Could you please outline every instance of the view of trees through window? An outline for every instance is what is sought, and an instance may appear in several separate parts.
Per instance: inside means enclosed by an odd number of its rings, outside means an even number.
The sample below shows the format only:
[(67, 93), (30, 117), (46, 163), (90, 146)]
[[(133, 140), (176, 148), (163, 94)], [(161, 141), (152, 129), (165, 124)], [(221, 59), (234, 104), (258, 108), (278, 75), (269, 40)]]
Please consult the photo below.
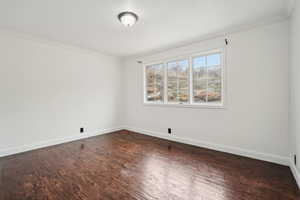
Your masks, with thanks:
[(188, 60), (179, 60), (181, 61), (176, 61), (167, 63), (167, 75), (168, 95), (168, 102), (183, 102), (185, 103), (189, 101), (189, 65)]
[(147, 101), (152, 102), (162, 102), (164, 97), (164, 69), (163, 64), (158, 64), (156, 65), (151, 65), (146, 67), (146, 79), (147, 97)]
[(222, 63), (221, 59), (222, 55), (221, 53), (212, 53), (195, 57), (190, 57), (185, 59), (158, 64), (145, 66), (145, 83), (146, 89), (145, 93), (147, 102), (168, 103), (200, 104), (222, 104)]
[(200, 103), (215, 102), (220, 103), (222, 96), (222, 79), (221, 74), (222, 76), (221, 63), (221, 54), (211, 54), (213, 55), (203, 56), (193, 58), (193, 62), (192, 66), (193, 72), (193, 101), (196, 103)]

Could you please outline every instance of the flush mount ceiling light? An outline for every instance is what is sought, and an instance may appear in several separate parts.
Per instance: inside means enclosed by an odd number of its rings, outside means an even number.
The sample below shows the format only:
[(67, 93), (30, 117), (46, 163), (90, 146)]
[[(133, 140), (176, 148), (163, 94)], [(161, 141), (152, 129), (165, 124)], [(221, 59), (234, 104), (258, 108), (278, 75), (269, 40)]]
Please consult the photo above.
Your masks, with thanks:
[(138, 20), (138, 16), (135, 13), (127, 11), (125, 12), (123, 12), (118, 15), (118, 18), (120, 22), (124, 25), (129, 27), (134, 25), (137, 21)]

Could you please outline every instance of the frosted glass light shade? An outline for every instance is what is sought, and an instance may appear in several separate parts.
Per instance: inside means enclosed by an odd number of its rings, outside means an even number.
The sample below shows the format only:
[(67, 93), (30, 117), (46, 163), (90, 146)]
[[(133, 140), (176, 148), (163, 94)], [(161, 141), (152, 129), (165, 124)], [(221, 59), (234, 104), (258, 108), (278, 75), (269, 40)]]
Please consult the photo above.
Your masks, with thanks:
[(124, 25), (129, 27), (134, 25), (137, 21), (138, 20), (138, 16), (134, 13), (132, 12), (123, 12), (119, 14), (118, 17), (121, 23)]

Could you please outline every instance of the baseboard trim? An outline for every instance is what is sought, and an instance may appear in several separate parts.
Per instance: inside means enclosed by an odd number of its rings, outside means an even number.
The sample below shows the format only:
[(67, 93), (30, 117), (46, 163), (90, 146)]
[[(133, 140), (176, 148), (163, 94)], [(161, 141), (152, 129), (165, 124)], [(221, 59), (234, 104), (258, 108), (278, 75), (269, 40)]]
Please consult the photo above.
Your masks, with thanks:
[(173, 141), (210, 149), (224, 152), (234, 154), (251, 158), (270, 162), (287, 166), (290, 166), (292, 172), (300, 188), (300, 175), (298, 171), (293, 163), (289, 158), (280, 156), (253, 151), (243, 149), (229, 146), (211, 143), (203, 141), (193, 141), (189, 139), (161, 133), (133, 127), (119, 127), (115, 128), (104, 129), (96, 132), (97, 133), (93, 133), (82, 135), (77, 135), (69, 137), (62, 138), (45, 141), (33, 144), (25, 145), (18, 147), (9, 148), (5, 149), (0, 149), (0, 157), (2, 157), (24, 152), (46, 147), (78, 140), (109, 133), (125, 129), (134, 132), (152, 136)]
[(299, 171), (295, 165), (293, 159), (290, 159), (290, 168), (293, 175), (300, 190), (300, 175)]
[(289, 158), (287, 157), (264, 153), (248, 150), (240, 148), (223, 145), (211, 143), (203, 141), (195, 141), (190, 139), (178, 137), (173, 135), (170, 135), (152, 131), (142, 129), (133, 127), (123, 127), (123, 129), (138, 133), (139, 133), (156, 137), (173, 141), (192, 145), (205, 148), (219, 151), (233, 154), (247, 157), (264, 161), (266, 161), (282, 165), (289, 166), (290, 164)]
[(105, 129), (95, 132), (97, 133), (92, 133), (77, 135), (73, 135), (75, 136), (61, 138), (50, 140), (37, 143), (15, 147), (3, 149), (0, 149), (0, 158), (2, 157), (20, 153), (33, 150), (51, 146), (65, 143), (78, 140), (96, 136), (106, 134), (117, 131), (122, 130), (122, 128), (108, 128), (110, 129)]
[(23, 145), (23, 146), (4, 149), (0, 149), (0, 158), (6, 156), (12, 155), (42, 148), (74, 141), (87, 138), (96, 136), (98, 135), (102, 135), (122, 130), (126, 130), (138, 133), (160, 138), (172, 141), (183, 143), (205, 148), (219, 151), (234, 154), (251, 158), (270, 162), (287, 166), (289, 166), (299, 188), (300, 188), (300, 174), (293, 162), (293, 160), (285, 157), (253, 151), (243, 149), (239, 148), (222, 145), (201, 141), (193, 141), (189, 139), (185, 138), (178, 137), (173, 135), (169, 135), (158, 132), (151, 131), (138, 128), (130, 127), (120, 127), (116, 128), (105, 129), (95, 132), (97, 133), (93, 133), (82, 135), (77, 135), (69, 137), (62, 138), (50, 140), (28, 145)]

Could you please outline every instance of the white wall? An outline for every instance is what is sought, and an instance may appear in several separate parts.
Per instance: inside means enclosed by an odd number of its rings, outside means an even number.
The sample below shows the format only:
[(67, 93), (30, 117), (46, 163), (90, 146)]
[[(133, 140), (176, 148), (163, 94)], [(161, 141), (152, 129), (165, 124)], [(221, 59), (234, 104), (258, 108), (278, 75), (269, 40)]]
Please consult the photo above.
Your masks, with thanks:
[(299, 136), (300, 130), (300, 78), (299, 80), (300, 74), (300, 17), (300, 2), (295, 0), (295, 8), (290, 22), (291, 28), (291, 33), (290, 42), (291, 46), (290, 51), (291, 58), (290, 63), (290, 122), (291, 154), (291, 158), (295, 153), (298, 158), (298, 165), (297, 167), (300, 173), (299, 157), (300, 159), (300, 134)]
[[(84, 126), (88, 135), (106, 129), (117, 128), (121, 126), (151, 133), (158, 133), (168, 138), (167, 128), (172, 128), (174, 137), (209, 147), (280, 163), (285, 163), (289, 154), (288, 131), (288, 22), (285, 21), (229, 35), (230, 44), (227, 48), (226, 109), (202, 109), (148, 106), (143, 105), (142, 74), (142, 66), (136, 63), (136, 58), (131, 58), (124, 61), (121, 69), (119, 59), (93, 52), (52, 42), (44, 41), (7, 32), (0, 32), (0, 120), (1, 124), (0, 143), (0, 155), (13, 152), (25, 146), (40, 144), (63, 138), (76, 138), (80, 135), (79, 128)], [(212, 40), (164, 52), (160, 54), (145, 56), (148, 58), (169, 57), (183, 52), (203, 50), (210, 47), (219, 45), (219, 40)]]
[(94, 134), (105, 129), (115, 128), (120, 126), (121, 102), (119, 97), (121, 89), (120, 75), (120, 60), (114, 57), (104, 55), (90, 51), (53, 42), (45, 41), (9, 32), (1, 31), (0, 36), (0, 120), (1, 125), (0, 138), (0, 154), (12, 153), (30, 148), (33, 145), (47, 144), (60, 139), (73, 138), (79, 136), (79, 131), (80, 127), (84, 127), (86, 131), (85, 135)]
[[(173, 134), (178, 139), (218, 149), (280, 163), (287, 164), (289, 151), (288, 142), (288, 48), (288, 22), (284, 21), (246, 31), (229, 34), (230, 44), (227, 49), (227, 84), (227, 104), (226, 109), (202, 109), (167, 107), (143, 106), (142, 82), (142, 66), (136, 62), (137, 58), (131, 58), (124, 61), (123, 72), (126, 82), (126, 124), (129, 128), (151, 134), (157, 134), (163, 137), (167, 137), (167, 127), (173, 128)], [(168, 57), (182, 51), (201, 49), (201, 43), (165, 52), (157, 56), (147, 55), (151, 57)], [(205, 47), (207, 42), (202, 42)]]

